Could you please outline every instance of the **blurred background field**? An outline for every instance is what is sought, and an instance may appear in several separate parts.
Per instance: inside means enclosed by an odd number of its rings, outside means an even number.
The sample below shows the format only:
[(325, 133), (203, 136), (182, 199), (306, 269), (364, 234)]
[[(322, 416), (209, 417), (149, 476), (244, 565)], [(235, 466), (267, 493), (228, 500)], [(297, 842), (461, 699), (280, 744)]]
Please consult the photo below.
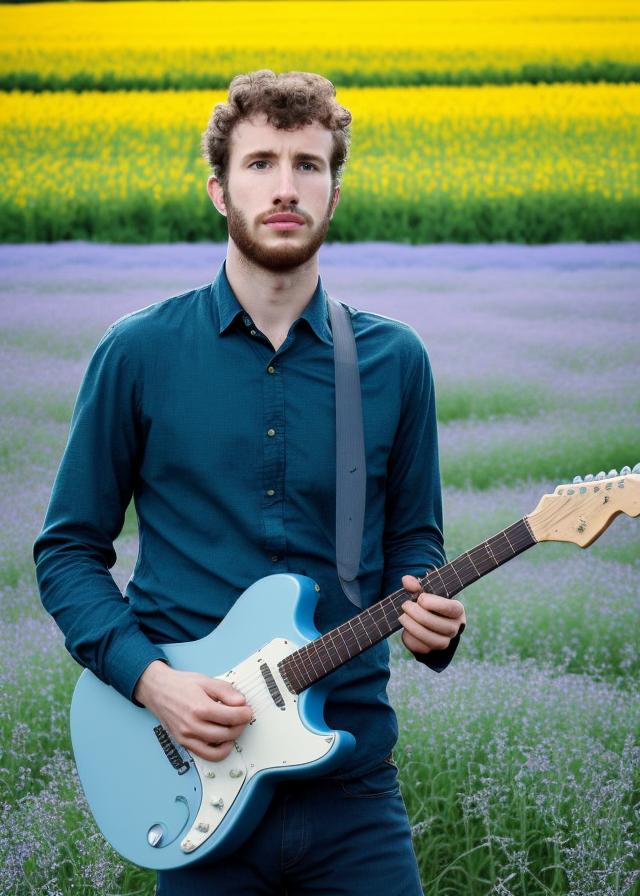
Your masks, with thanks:
[[(640, 237), (640, 85), (603, 83), (464, 87), (344, 88), (337, 95), (354, 116), (351, 158), (345, 169), (341, 199), (329, 235), (335, 241), (392, 239), (399, 242), (476, 241), (546, 242)], [(1, 159), (8, 187), (0, 204), (0, 240), (31, 241), (88, 238), (108, 241), (153, 242), (226, 238), (226, 220), (214, 210), (205, 189), (209, 166), (199, 155), (199, 137), (215, 104), (226, 99), (224, 91), (11, 94), (0, 97)]]
[(527, 243), (637, 239), (640, 235), (640, 87), (640, 8), (636, 3), (408, 2), (168, 2), (17, 4), (0, 6), (0, 135), (0, 159), (8, 181), (0, 206), (0, 242), (86, 239), (119, 242), (152, 242), (225, 239), (225, 221), (213, 208), (204, 190), (209, 167), (200, 156), (199, 137), (234, 73), (261, 68), (280, 70), (312, 68), (335, 81), (338, 99), (354, 113), (352, 153), (344, 175), (344, 192), (330, 231), (333, 241), (391, 240), (404, 243), (505, 241)]
[(514, 2), (462, 0), (455, 2), (366, 2), (261, 2), (200, 2), (186, 5), (178, 2), (56, 3), (3, 7), (3, 32), (1, 38), (0, 86), (4, 89), (163, 89), (225, 88), (236, 72), (269, 66), (278, 71), (307, 69), (311, 58), (315, 69), (341, 86), (393, 86), (530, 82), (634, 81), (640, 76), (638, 6), (633, 0), (549, 2)]
[[(440, 675), (424, 670), (393, 640), (391, 696), (399, 714), (401, 734), (396, 753), (426, 894), (618, 896), (639, 893), (638, 810), (640, 791), (640, 658), (640, 521), (620, 516), (589, 550), (555, 543), (539, 545), (465, 591), (468, 625), (452, 666)], [(448, 554), (451, 559), (533, 510), (542, 495), (572, 477), (640, 461), (639, 365), (635, 316), (640, 258), (637, 244), (544, 246), (405, 246), (374, 244), (324, 245), (319, 259), (325, 288), (356, 306), (406, 320), (418, 330), (429, 350), (436, 378)], [(83, 801), (71, 759), (66, 713), (79, 669), (64, 651), (63, 639), (39, 603), (30, 548), (41, 525), (77, 388), (90, 354), (109, 323), (129, 311), (211, 280), (224, 256), (226, 244), (135, 246), (64, 243), (0, 248), (5, 291), (1, 312), (0, 358), (6, 375), (1, 389), (0, 512), (5, 525), (0, 562), (0, 741), (3, 746), (0, 768), (5, 795), (0, 824), (0, 893), (151, 896), (153, 876), (121, 861), (102, 840)], [(116, 546), (118, 561), (112, 572), (123, 590), (135, 563), (138, 547), (135, 515), (131, 507)]]

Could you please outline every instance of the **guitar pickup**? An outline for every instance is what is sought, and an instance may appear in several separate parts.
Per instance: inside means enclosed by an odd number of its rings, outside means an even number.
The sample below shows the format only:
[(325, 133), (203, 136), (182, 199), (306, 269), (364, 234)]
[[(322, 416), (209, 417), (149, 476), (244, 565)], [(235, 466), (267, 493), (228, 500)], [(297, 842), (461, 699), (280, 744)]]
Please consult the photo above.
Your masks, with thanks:
[(270, 694), (276, 706), (277, 706), (281, 709), (286, 709), (285, 702), (269, 667), (265, 662), (260, 665), (260, 670), (264, 679)]

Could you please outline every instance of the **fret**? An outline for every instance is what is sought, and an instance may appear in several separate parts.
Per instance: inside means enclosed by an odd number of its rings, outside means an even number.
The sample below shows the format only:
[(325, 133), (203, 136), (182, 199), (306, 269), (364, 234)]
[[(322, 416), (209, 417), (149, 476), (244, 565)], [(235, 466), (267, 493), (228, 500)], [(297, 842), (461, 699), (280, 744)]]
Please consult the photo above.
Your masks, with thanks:
[(454, 572), (452, 563), (450, 563), (440, 569), (441, 576), (442, 580), (447, 582), (448, 588), (448, 597), (453, 597), (461, 588), (460, 577)]
[(304, 668), (302, 664), (302, 651), (306, 649), (304, 647), (300, 650), (296, 651), (290, 655), (289, 659), (293, 664), (293, 669), (295, 677), (302, 681), (303, 681), (305, 677)]
[(384, 612), (385, 620), (391, 631), (391, 628), (397, 619), (398, 614), (393, 601), (389, 601), (386, 597), (382, 603), (384, 606)]
[(513, 556), (502, 538), (502, 532), (489, 540), (492, 553), (496, 559), (496, 565), (498, 566), (502, 564), (508, 556)]
[(289, 690), (295, 693), (299, 693), (301, 689), (301, 683), (294, 671), (294, 665), (289, 662), (290, 657), (288, 657), (280, 663), (280, 670)]
[(315, 649), (316, 658), (319, 660), (323, 670), (325, 673), (332, 670), (326, 668), (320, 652), (321, 640), (323, 639), (317, 639), (309, 644), (309, 648)]
[[(474, 577), (473, 574), (470, 575), (466, 573), (462, 567), (462, 564), (466, 558), (462, 554), (458, 559), (450, 564), (452, 570), (455, 574), (459, 582), (462, 590)], [(458, 571), (459, 566), (462, 573), (462, 577)]]
[(402, 613), (402, 604), (411, 596), (403, 589), (389, 596), (392, 600), (390, 601), (389, 610), (391, 615), (390, 624), (394, 627), (396, 621)]
[(303, 675), (308, 667), (307, 665), (309, 660), (310, 650), (310, 644), (306, 645), (298, 651), (297, 656), (300, 671)]
[(506, 559), (515, 555), (515, 552), (507, 537), (505, 532), (500, 533), (501, 560), (504, 563)]
[(288, 690), (293, 693), (297, 693), (299, 686), (299, 682), (296, 681), (290, 673), (289, 667), (283, 663), (280, 667), (280, 673), (283, 679)]
[(486, 549), (490, 554), (492, 558), (496, 568), (500, 565), (499, 561), (497, 559), (494, 554), (489, 541), (485, 541), (483, 544)]
[(527, 518), (528, 517), (524, 516), (521, 521), (524, 525), (528, 538), (535, 542), (535, 539)]
[(359, 646), (360, 642), (358, 641), (358, 637), (353, 626), (354, 621), (358, 618), (357, 615), (354, 619), (350, 619), (345, 623), (349, 628), (351, 635), (355, 642), (355, 644)]
[[(330, 632), (322, 638), (322, 642), (326, 647), (328, 657), (330, 661), (334, 666), (336, 668), (342, 664), (345, 658), (341, 656), (337, 647), (333, 639), (333, 632)], [(331, 649), (337, 658), (337, 663), (331, 655)]]
[(486, 543), (485, 543), (467, 553), (475, 555), (474, 564), (479, 571), (481, 576), (496, 568), (495, 560), (489, 553)]
[(342, 632), (342, 626), (339, 626), (335, 631), (339, 634), (345, 647), (347, 656), (351, 659), (351, 651), (349, 646), (346, 641)]
[(482, 575), (481, 573), (476, 566), (470, 554), (470, 552), (466, 552), (465, 556), (466, 556), (473, 567), (474, 570), (478, 577), (478, 579)]
[(306, 675), (305, 676), (302, 669), (300, 673), (295, 675), (296, 679), (298, 682), (298, 686), (301, 691), (310, 683)]
[(297, 689), (299, 693), (301, 691), (311, 683), (307, 675), (304, 674), (304, 671), (301, 667), (299, 672), (296, 672), (294, 676), (297, 682)]
[(297, 676), (301, 684), (305, 687), (313, 680), (308, 667), (305, 663), (305, 658), (309, 652), (306, 648), (304, 648), (297, 652), (298, 674)]
[(455, 563), (452, 563), (450, 566), (451, 569), (455, 574), (460, 584), (461, 588), (464, 588), (465, 584), (465, 583), (459, 574), (456, 567)]
[(381, 638), (385, 637), (387, 633), (380, 629), (380, 628), (373, 612), (369, 612), (369, 617), (377, 629), (379, 634)]
[(340, 660), (339, 665), (340, 665), (352, 657), (340, 633), (336, 628), (328, 634), (331, 636), (332, 644)]
[(374, 642), (371, 639), (368, 631), (366, 627), (363, 622), (362, 617), (365, 614), (360, 614), (360, 615), (351, 620), (352, 628), (357, 641), (360, 645), (360, 639), (355, 629), (355, 624), (359, 624), (363, 632), (367, 637), (369, 641), (369, 646), (373, 645)]
[(504, 537), (509, 545), (509, 546), (515, 556), (516, 552), (511, 543), (507, 534), (507, 533), (506, 529), (503, 533)]
[(436, 569), (429, 575), (437, 575), (440, 579), (443, 588), (445, 592), (445, 596), (449, 597), (450, 595), (445, 583), (443, 579), (441, 574), (440, 569)]
[(348, 648), (350, 656), (354, 656), (354, 646), (357, 647), (357, 639), (356, 639), (352, 628), (349, 621), (339, 626), (339, 630), (344, 641)]
[(296, 676), (300, 683), (306, 686), (309, 681), (308, 671), (304, 663), (304, 657), (308, 652), (305, 647), (303, 648), (292, 655), (295, 659), (296, 665)]

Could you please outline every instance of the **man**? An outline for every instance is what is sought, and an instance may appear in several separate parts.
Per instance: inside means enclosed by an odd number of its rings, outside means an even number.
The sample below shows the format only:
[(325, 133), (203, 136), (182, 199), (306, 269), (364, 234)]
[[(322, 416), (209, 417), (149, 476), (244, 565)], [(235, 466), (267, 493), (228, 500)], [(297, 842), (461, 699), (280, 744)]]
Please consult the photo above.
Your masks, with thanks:
[[(318, 272), (318, 255), (340, 196), (339, 175), (348, 155), (350, 113), (336, 102), (334, 85), (316, 74), (292, 72), (278, 76), (265, 70), (234, 78), (227, 103), (216, 106), (202, 143), (214, 171), (206, 186), (215, 208), (228, 219), (228, 253), (213, 282), (123, 317), (108, 329), (93, 355), (76, 401), (68, 442), (34, 554), (42, 600), (64, 632), (71, 655), (128, 698), (147, 707), (185, 748), (213, 762), (227, 756), (252, 715), (250, 703), (230, 683), (169, 667), (158, 644), (206, 636), (253, 580), (285, 570), (311, 576), (321, 587), (315, 625), (324, 633), (356, 612), (341, 590), (335, 563), (335, 438), (333, 345), (324, 290)], [(216, 862), (158, 874), (160, 896), (215, 894), (387, 894), (413, 896), (422, 892), (391, 751), (397, 737), (396, 717), (386, 698), (389, 648), (384, 640), (330, 674), (333, 686), (324, 711), (328, 725), (355, 733), (357, 747), (351, 758), (328, 778), (281, 784), (260, 827), (238, 853)], [(444, 562), (434, 394), (428, 357), (419, 336), (407, 324), (349, 308), (358, 350), (366, 447), (367, 499), (359, 581), (365, 607), (401, 585), (418, 599), (404, 604), (402, 641), (418, 660), (439, 671), (449, 663), (465, 621), (462, 603), (421, 592), (416, 576)], [(124, 601), (108, 570), (116, 560), (113, 546), (132, 495), (136, 502), (141, 549)]]

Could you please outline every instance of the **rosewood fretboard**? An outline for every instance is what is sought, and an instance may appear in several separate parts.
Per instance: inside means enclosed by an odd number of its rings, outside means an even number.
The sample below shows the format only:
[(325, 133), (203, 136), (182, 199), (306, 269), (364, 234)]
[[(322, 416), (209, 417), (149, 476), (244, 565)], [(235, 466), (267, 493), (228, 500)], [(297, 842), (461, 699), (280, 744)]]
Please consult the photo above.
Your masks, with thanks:
[[(408, 599), (415, 600), (414, 596), (401, 589), (384, 598), (351, 619), (292, 653), (278, 664), (280, 671), (292, 692), (299, 693), (368, 648), (400, 629), (399, 617), (402, 613), (402, 605)], [(419, 580), (424, 591), (451, 598), (472, 583), (532, 546), (536, 543), (525, 517), (504, 530)]]

